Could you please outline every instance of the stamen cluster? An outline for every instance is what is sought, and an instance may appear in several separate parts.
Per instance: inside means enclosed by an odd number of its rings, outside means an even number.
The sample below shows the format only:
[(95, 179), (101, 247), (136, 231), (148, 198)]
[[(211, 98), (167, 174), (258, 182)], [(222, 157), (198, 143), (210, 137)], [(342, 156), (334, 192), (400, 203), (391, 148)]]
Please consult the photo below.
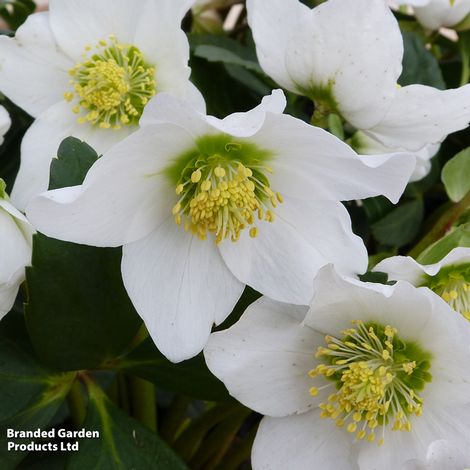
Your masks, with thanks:
[(109, 41), (101, 40), (96, 47), (97, 51), (89, 58), (87, 53), (92, 50), (92, 46), (87, 46), (83, 55), (84, 61), (75, 65), (69, 72), (72, 78), (70, 82), (74, 88), (74, 92), (68, 92), (64, 94), (65, 99), (70, 102), (77, 98), (79, 102), (72, 109), (77, 115), (82, 111), (86, 112), (77, 119), (79, 123), (89, 122), (93, 125), (106, 129), (110, 128), (117, 129), (124, 125), (137, 123), (147, 102), (156, 92), (156, 83), (154, 79), (155, 69), (147, 64), (141, 51), (136, 46), (120, 44), (114, 36), (110, 36)]
[(445, 267), (434, 277), (429, 276), (425, 284), (441, 297), (446, 302), (450, 305), (452, 309), (458, 312), (470, 321), (470, 264), (461, 264), (463, 265)]
[(273, 211), (282, 200), (282, 195), (272, 192), (264, 172), (271, 171), (269, 167), (258, 165), (247, 167), (241, 162), (236, 160), (230, 161), (222, 158), (218, 155), (196, 158), (196, 168), (189, 173), (184, 172), (176, 187), (176, 194), (181, 197), (173, 208), (174, 221), (180, 226), (185, 218), (184, 228), (202, 240), (206, 239), (208, 233), (214, 233), (217, 245), (225, 239), (229, 239), (234, 242), (238, 240), (242, 230), (251, 226), (249, 233), (252, 238), (256, 237), (259, 229), (254, 225), (256, 219), (273, 222), (275, 218)]
[(383, 445), (386, 427), (390, 426), (392, 431), (410, 431), (412, 426), (410, 418), (412, 415), (421, 416), (423, 400), (416, 392), (423, 388), (425, 382), (429, 382), (432, 378), (427, 371), (429, 364), (417, 347), (412, 345), (407, 348), (407, 344), (397, 338), (397, 330), (390, 326), (368, 325), (359, 320), (353, 322), (356, 327), (342, 331), (343, 338), (339, 339), (331, 336), (324, 337), (328, 347), (318, 347), (316, 358), (324, 357), (326, 361), (308, 373), (312, 378), (321, 375), (334, 382), (319, 388), (313, 387), (309, 390), (313, 397), (321, 390), (336, 385), (337, 391), (328, 397), (328, 402), (320, 404), (321, 417), (334, 419), (339, 427), (346, 426), (347, 432), (356, 433), (356, 438), (360, 440), (367, 438), (370, 443), (376, 439), (376, 428), (380, 429), (379, 445)]

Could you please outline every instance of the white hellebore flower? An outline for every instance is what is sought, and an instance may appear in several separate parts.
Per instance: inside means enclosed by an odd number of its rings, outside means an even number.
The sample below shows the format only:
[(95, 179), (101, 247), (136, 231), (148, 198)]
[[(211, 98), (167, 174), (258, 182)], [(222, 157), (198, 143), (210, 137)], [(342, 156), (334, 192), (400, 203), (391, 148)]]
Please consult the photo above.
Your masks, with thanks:
[(23, 214), (18, 211), (10, 202), (5, 190), (6, 185), (2, 179), (0, 179), (0, 319), (10, 311), (14, 303), (20, 285), (25, 278), (25, 266), (29, 265), (31, 261), (32, 249), (32, 239), (33, 229)]
[(317, 113), (324, 114), (331, 112), (341, 115), (355, 127), (389, 148), (399, 148), (416, 151), (429, 144), (439, 143), (450, 133), (467, 127), (470, 120), (470, 85), (455, 89), (443, 91), (423, 85), (397, 86), (397, 81), (402, 71), (403, 41), (398, 23), (384, 0), (330, 0), (311, 10), (297, 0), (247, 0), (248, 17), (253, 33), (259, 60), (263, 70), (285, 88), (295, 93), (307, 96), (315, 102)]
[(470, 0), (395, 0), (394, 3), (401, 5), (411, 5), (417, 19), (425, 28), (432, 30), (437, 30), (443, 27), (451, 28), (465, 19), (470, 13)]
[(0, 90), (36, 119), (22, 141), (21, 166), (11, 196), (16, 206), (22, 211), (31, 198), (47, 189), (50, 163), (61, 141), (71, 135), (86, 141), (96, 149), (98, 153), (102, 153), (135, 130), (145, 105), (154, 94), (164, 91), (199, 102), (204, 99), (189, 81), (190, 70), (188, 66), (189, 48), (186, 36), (180, 27), (181, 20), (195, 0), (139, 0), (138, 5), (132, 0), (50, 0), (49, 12), (32, 14), (18, 30), (14, 39), (0, 36)]
[(387, 273), (390, 280), (406, 280), (416, 286), (424, 286), (429, 288), (444, 299), (455, 311), (463, 315), (466, 319), (470, 321), (470, 248), (464, 247), (457, 247), (452, 250), (440, 261), (436, 263), (428, 265), (421, 265), (411, 257), (405, 256), (397, 256), (386, 259), (380, 262), (374, 267), (374, 271), (378, 271)]
[(9, 115), (6, 109), (2, 106), (0, 106), (0, 145), (3, 143), (5, 134), (6, 134), (9, 129), (11, 125), (11, 120)]
[[(427, 461), (428, 446), (438, 440), (448, 440), (465, 454), (466, 462), (470, 464), (470, 450), (467, 444), (470, 413), (470, 331), (462, 317), (454, 314), (447, 304), (427, 289), (418, 289), (402, 280), (393, 287), (342, 279), (327, 265), (319, 273), (314, 284), (314, 295), (310, 309), (276, 302), (265, 297), (251, 305), (237, 324), (227, 330), (211, 335), (204, 352), (209, 369), (224, 382), (231, 394), (243, 404), (265, 416), (260, 425), (252, 451), (253, 469), (281, 470), (289, 468), (298, 470), (323, 469), (385, 470), (402, 469), (408, 460)], [(462, 470), (452, 467), (441, 467), (447, 470)]]
[(129, 295), (160, 350), (171, 360), (177, 361), (196, 355), (205, 345), (213, 323), (220, 324), (232, 310), (246, 284), (279, 300), (302, 304), (310, 298), (312, 289), (310, 280), (320, 266), (333, 261), (341, 272), (356, 273), (366, 270), (367, 258), (363, 242), (352, 233), (348, 213), (339, 201), (383, 194), (396, 201), (403, 190), (413, 166), (405, 156), (388, 156), (370, 166), (367, 158), (358, 157), (347, 145), (328, 133), (282, 113), (286, 99), (281, 91), (277, 91), (248, 113), (235, 113), (220, 121), (169, 95), (160, 94), (149, 103), (140, 122), (141, 129), (106, 153), (90, 170), (82, 186), (48, 192), (33, 200), (27, 211), (34, 225), (42, 232), (56, 238), (97, 246), (123, 246), (122, 275)]

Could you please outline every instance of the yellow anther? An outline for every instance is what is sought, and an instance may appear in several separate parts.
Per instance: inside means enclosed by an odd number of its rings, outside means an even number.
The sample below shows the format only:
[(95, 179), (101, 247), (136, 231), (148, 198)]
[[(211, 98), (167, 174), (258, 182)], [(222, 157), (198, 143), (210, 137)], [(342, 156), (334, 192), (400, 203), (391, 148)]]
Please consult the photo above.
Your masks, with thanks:
[(198, 170), (193, 171), (191, 175), (191, 182), (193, 183), (197, 183), (201, 180), (202, 174), (201, 170), (200, 169), (196, 169)]
[(214, 173), (217, 177), (221, 178), (225, 177), (226, 173), (225, 169), (219, 166), (214, 169)]
[(362, 413), (360, 412), (355, 412), (353, 415), (353, 420), (356, 422), (360, 422), (362, 418)]
[(179, 186), (178, 184), (175, 191), (177, 195), (179, 195), (183, 192), (184, 188), (184, 185), (183, 184), (179, 184)]
[(311, 387), (309, 390), (310, 395), (313, 396), (317, 396), (319, 391), (317, 387)]
[(385, 360), (386, 360), (390, 359), (391, 355), (390, 357), (390, 352), (387, 350), (383, 350), (382, 354), (382, 358)]
[(181, 209), (181, 205), (182, 204), (178, 203), (172, 208), (172, 214), (175, 215), (179, 213)]
[(202, 191), (207, 191), (212, 188), (212, 184), (210, 180), (206, 180), (202, 182), (200, 187)]
[(355, 423), (349, 423), (347, 427), (347, 431), (351, 433), (354, 433), (355, 432), (357, 428), (357, 424)]
[(252, 227), (249, 232), (250, 237), (252, 238), (256, 238), (258, 234), (258, 228), (256, 227)]
[(365, 438), (366, 436), (366, 431), (364, 430), (359, 431), (356, 435), (356, 438), (359, 440), (361, 440)]

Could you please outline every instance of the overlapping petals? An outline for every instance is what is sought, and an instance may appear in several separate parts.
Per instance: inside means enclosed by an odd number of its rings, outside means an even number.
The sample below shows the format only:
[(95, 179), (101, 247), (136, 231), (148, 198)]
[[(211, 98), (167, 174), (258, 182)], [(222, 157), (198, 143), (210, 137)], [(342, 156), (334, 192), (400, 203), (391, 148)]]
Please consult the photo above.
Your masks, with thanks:
[[(142, 128), (106, 153), (90, 170), (82, 186), (51, 191), (34, 199), (28, 209), (29, 216), (39, 230), (53, 237), (98, 246), (124, 246), (122, 269), (126, 288), (156, 343), (169, 358), (177, 362), (201, 351), (213, 322), (220, 323), (229, 314), (241, 293), (243, 285), (248, 284), (280, 300), (300, 304), (308, 302), (312, 293), (311, 280), (321, 266), (333, 261), (341, 272), (352, 275), (367, 269), (367, 255), (362, 241), (352, 233), (349, 216), (339, 201), (383, 194), (396, 202), (405, 186), (415, 164), (407, 156), (391, 155), (372, 161), (358, 155), (336, 138), (324, 131), (282, 114), (286, 102), (282, 92), (276, 91), (248, 113), (236, 113), (222, 120), (206, 115), (185, 102), (161, 92), (147, 107), (141, 122)], [(215, 172), (222, 182), (226, 172), (210, 166), (214, 159), (222, 162), (229, 172), (253, 176), (248, 157), (243, 157), (243, 149), (260, 154), (261, 160), (253, 159), (254, 183), (245, 183), (257, 188), (253, 196), (259, 205), (270, 204), (272, 211), (259, 207), (256, 224), (247, 214), (244, 224), (255, 225), (250, 229), (239, 225), (241, 207), (232, 213), (221, 211), (213, 223), (220, 223), (217, 233), (208, 231), (197, 220), (182, 222), (181, 217), (188, 218), (189, 204), (183, 209), (177, 199), (200, 190), (201, 172), (195, 171), (177, 184), (170, 175), (175, 170), (186, 176), (185, 165), (193, 165), (196, 160), (180, 161), (190, 151), (207, 141), (211, 142), (213, 155), (201, 154), (199, 163), (210, 179)], [(231, 148), (242, 149), (240, 154), (248, 169), (239, 162), (232, 164), (229, 156), (221, 160), (220, 155), (230, 152)], [(219, 148), (218, 139), (230, 139)], [(278, 192), (278, 201), (270, 201), (274, 198), (272, 190)]]

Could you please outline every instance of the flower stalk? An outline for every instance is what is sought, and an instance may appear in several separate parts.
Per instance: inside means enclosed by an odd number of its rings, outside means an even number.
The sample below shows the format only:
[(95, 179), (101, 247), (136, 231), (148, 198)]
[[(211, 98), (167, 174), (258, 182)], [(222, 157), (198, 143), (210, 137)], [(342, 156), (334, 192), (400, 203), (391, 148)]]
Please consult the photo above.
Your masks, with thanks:
[(470, 206), (470, 190), (462, 200), (455, 204), (439, 218), (435, 225), (431, 229), (410, 251), (408, 255), (416, 259), (426, 248), (446, 234), (451, 227)]

